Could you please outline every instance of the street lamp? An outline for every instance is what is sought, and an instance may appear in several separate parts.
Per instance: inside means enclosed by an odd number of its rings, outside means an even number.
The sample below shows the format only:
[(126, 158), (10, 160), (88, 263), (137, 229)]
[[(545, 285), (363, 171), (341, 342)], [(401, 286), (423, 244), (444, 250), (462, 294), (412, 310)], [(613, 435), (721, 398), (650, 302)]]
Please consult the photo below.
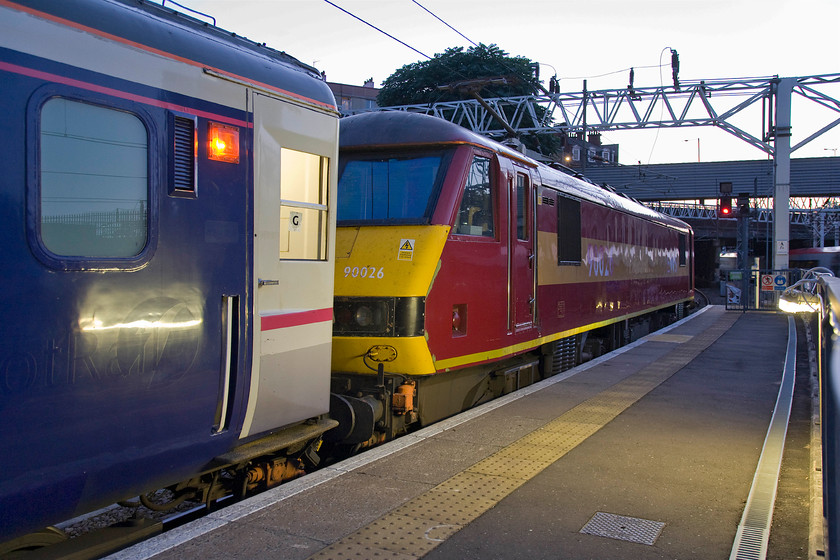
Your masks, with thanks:
[(700, 138), (693, 138), (691, 139), (686, 139), (682, 140), (685, 142), (689, 142), (695, 140), (696, 140), (697, 144), (697, 161), (699, 162), (701, 161), (700, 152)]

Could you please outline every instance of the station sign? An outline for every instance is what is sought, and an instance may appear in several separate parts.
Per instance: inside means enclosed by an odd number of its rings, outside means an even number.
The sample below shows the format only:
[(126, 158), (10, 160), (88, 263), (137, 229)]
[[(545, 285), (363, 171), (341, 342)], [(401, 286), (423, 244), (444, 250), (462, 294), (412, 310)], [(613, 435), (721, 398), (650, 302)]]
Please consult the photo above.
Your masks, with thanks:
[(774, 280), (773, 275), (769, 274), (761, 274), (761, 291), (774, 291)]
[(764, 291), (784, 291), (787, 287), (787, 277), (783, 274), (762, 274), (760, 278), (761, 290)]

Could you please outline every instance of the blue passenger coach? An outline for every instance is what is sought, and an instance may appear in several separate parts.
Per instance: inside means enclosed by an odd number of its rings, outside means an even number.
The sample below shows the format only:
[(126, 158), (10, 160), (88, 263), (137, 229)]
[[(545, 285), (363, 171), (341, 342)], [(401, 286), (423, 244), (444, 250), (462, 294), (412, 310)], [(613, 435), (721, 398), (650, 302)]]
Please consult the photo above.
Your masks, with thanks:
[(336, 423), (328, 418), (335, 217), (331, 209), (337, 154), (338, 115), (333, 96), (318, 71), (291, 57), (161, 6), (139, 0), (0, 0), (0, 154), (0, 268), (3, 320), (0, 324), (0, 543), (112, 502), (169, 486), (176, 499), (195, 498), (211, 502), (221, 496), (270, 485), (300, 473), (305, 464), (316, 462), (320, 436)]

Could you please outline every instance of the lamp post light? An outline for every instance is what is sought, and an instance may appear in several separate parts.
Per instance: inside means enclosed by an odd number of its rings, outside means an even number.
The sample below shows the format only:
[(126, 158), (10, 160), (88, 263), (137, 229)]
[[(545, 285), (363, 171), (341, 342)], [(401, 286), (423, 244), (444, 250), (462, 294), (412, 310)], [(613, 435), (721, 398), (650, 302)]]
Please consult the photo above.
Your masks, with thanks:
[(697, 144), (697, 158), (698, 164), (701, 160), (700, 151), (700, 138), (694, 138), (690, 139), (685, 139), (682, 141), (686, 142), (690, 142), (696, 140)]

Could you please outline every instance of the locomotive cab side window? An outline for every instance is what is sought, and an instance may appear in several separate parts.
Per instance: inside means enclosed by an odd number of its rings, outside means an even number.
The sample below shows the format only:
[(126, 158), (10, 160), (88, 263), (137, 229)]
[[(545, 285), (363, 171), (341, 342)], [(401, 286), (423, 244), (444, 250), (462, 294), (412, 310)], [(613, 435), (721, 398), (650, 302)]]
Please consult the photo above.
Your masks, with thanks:
[(491, 181), (491, 161), (488, 157), (474, 156), (468, 174), (455, 228), (454, 234), (495, 238), (495, 220), (493, 208), (493, 191)]
[(138, 256), (146, 245), (148, 236), (148, 159), (149, 145), (147, 128), (136, 114), (64, 98), (51, 98), (44, 103), (40, 112), (39, 151), (39, 191), (40, 239), (46, 249), (54, 255), (93, 258), (124, 258)]
[(679, 266), (685, 267), (687, 263), (687, 238), (686, 234), (680, 233), (678, 242), (679, 260)]
[(528, 231), (528, 219), (529, 211), (527, 182), (528, 180), (526, 176), (522, 174), (517, 174), (516, 181), (516, 223), (517, 239), (522, 240), (528, 240), (529, 236)]
[(564, 196), (558, 196), (557, 202), (558, 212), (557, 244), (558, 250), (558, 265), (580, 265), (582, 251), (581, 246), (581, 228), (580, 201)]

